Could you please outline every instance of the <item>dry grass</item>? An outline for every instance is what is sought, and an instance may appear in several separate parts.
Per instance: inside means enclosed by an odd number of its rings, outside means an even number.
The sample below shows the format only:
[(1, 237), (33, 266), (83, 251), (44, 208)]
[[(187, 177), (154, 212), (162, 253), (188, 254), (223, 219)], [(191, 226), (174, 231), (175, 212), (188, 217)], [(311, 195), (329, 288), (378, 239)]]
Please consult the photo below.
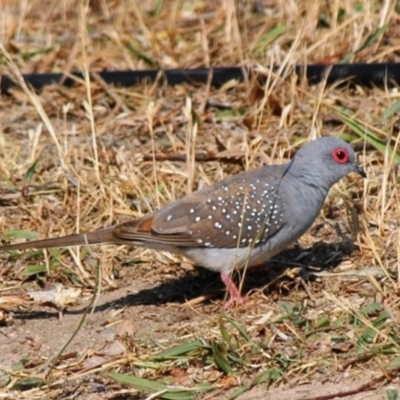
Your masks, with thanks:
[[(167, 398), (191, 398), (190, 389), (207, 382), (207, 392), (194, 392), (197, 398), (226, 398), (229, 387), (244, 392), (259, 384), (288, 387), (315, 381), (386, 376), (400, 364), (399, 314), (400, 216), (398, 129), (398, 90), (310, 86), (297, 80), (289, 71), (295, 63), (352, 61), (373, 62), (399, 61), (399, 16), (396, 2), (348, 1), (196, 1), (92, 1), (88, 7), (77, 1), (47, 2), (34, 1), (2, 2), (0, 40), (4, 45), (2, 64), (4, 73), (116, 69), (132, 69), (238, 65), (283, 65), (285, 79), (273, 75), (264, 89), (251, 82), (230, 82), (221, 88), (146, 85), (130, 88), (112, 88), (88, 77), (71, 89), (54, 85), (33, 96), (28, 90), (14, 89), (11, 96), (1, 98), (0, 162), (0, 218), (3, 238), (30, 238), (35, 231), (41, 237), (100, 228), (122, 220), (126, 216), (137, 217), (229, 174), (264, 164), (285, 161), (303, 141), (326, 134), (344, 137), (353, 142), (368, 173), (366, 182), (353, 175), (334, 187), (316, 224), (300, 241), (300, 248), (284, 254), (282, 263), (272, 263), (269, 272), (249, 274), (245, 287), (250, 299), (244, 307), (223, 315), (221, 298), (210, 297), (214, 275), (193, 272), (193, 266), (175, 256), (140, 249), (110, 246), (95, 247), (90, 254), (87, 249), (1, 254), (2, 333), (10, 338), (22, 312), (35, 314), (40, 302), (22, 300), (21, 294), (44, 291), (58, 283), (87, 297), (96, 291), (97, 265), (101, 267), (101, 297), (139, 281), (145, 290), (155, 286), (154, 297), (135, 311), (135, 305), (116, 307), (116, 313), (132, 321), (136, 329), (119, 340), (125, 351), (104, 359), (99, 365), (86, 364), (102, 351), (86, 344), (59, 361), (46, 381), (48, 386), (39, 387), (44, 359), (7, 354), (7, 345), (0, 345), (3, 367), (1, 398), (67, 398), (72, 389), (84, 394), (91, 387), (87, 378), (106, 388), (106, 398), (124, 398), (149, 381), (133, 381), (133, 390), (115, 383), (104, 373), (113, 372), (176, 385), (186, 390), (177, 394), (153, 383), (152, 390)], [(195, 152), (219, 153), (226, 151), (239, 157), (239, 162), (195, 162)], [(158, 312), (171, 321), (165, 332), (150, 326)], [(185, 155), (186, 161), (157, 160), (153, 154)], [(181, 303), (188, 310), (185, 321), (174, 320)], [(59, 321), (45, 319), (38, 334), (45, 336), (50, 325)], [(56, 350), (65, 343), (53, 335)], [(353, 125), (347, 121), (343, 110), (352, 114)], [(164, 283), (177, 281), (168, 290), (162, 291)], [(64, 298), (56, 305), (66, 306)]]

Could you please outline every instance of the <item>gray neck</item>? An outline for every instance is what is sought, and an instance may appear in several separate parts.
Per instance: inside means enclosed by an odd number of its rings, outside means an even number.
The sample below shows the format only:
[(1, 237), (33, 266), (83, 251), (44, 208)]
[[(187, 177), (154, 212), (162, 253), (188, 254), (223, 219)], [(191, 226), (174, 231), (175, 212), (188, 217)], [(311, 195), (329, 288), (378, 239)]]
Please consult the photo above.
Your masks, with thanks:
[(335, 182), (331, 182), (326, 176), (320, 168), (310, 168), (312, 165), (308, 165), (306, 169), (297, 163), (295, 158), (286, 164), (286, 169), (284, 175), (286, 175), (289, 179), (314, 189), (319, 192), (325, 197), (327, 194), (330, 188)]

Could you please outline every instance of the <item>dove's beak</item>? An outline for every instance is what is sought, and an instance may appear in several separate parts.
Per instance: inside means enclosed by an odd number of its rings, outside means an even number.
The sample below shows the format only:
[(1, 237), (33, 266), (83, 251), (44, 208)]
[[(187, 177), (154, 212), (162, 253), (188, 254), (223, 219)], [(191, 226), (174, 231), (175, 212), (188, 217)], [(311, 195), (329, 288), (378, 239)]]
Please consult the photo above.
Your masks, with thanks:
[(364, 178), (367, 178), (367, 175), (365, 171), (362, 167), (362, 166), (356, 163), (354, 165), (354, 171), (356, 172)]

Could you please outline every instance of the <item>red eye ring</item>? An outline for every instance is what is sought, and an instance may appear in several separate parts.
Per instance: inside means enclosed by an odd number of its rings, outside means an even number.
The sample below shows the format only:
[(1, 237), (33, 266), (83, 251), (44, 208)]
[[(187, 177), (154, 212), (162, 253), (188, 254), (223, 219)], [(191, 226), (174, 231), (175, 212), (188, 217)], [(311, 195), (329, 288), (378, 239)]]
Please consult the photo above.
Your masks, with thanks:
[(337, 148), (332, 154), (333, 159), (338, 163), (341, 164), (347, 163), (349, 160), (349, 155), (347, 150), (343, 148)]

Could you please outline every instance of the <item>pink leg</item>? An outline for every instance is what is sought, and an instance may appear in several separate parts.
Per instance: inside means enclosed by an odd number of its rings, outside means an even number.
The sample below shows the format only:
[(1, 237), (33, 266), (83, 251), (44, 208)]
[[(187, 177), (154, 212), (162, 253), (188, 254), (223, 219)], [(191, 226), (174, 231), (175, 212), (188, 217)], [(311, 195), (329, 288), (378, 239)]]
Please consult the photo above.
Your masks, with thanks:
[(240, 291), (232, 280), (229, 274), (222, 272), (221, 275), (221, 279), (225, 285), (229, 293), (230, 297), (230, 298), (225, 304), (223, 309), (227, 309), (235, 303), (238, 304), (243, 304), (244, 302), (244, 298), (240, 296)]

